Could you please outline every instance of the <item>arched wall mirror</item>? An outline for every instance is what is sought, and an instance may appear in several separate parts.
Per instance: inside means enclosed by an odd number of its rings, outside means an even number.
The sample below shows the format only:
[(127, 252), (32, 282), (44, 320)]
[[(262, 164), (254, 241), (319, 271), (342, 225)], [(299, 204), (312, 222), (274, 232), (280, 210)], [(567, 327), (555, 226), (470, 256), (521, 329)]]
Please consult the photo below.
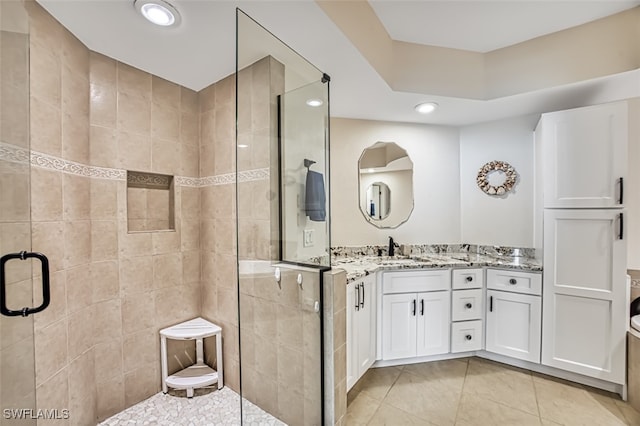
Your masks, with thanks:
[(373, 225), (379, 228), (396, 228), (408, 219), (414, 207), (413, 192), (413, 164), (406, 151), (394, 142), (378, 142), (364, 150), (359, 160), (359, 207), (366, 220)]

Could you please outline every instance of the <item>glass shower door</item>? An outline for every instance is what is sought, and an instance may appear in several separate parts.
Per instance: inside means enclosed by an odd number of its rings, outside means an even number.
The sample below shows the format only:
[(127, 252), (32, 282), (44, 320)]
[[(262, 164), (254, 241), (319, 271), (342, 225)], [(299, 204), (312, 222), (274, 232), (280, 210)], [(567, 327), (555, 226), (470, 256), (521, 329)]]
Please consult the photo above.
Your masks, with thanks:
[[(9, 258), (3, 256), (31, 250), (29, 138), (29, 40), (27, 15), (22, 2), (4, 2), (0, 3), (0, 113), (0, 254), (4, 268), (0, 305), (11, 310), (21, 311), (24, 306), (33, 306), (33, 284), (31, 259)], [(36, 425), (36, 408), (33, 316), (7, 316), (5, 308), (0, 316), (0, 425)]]

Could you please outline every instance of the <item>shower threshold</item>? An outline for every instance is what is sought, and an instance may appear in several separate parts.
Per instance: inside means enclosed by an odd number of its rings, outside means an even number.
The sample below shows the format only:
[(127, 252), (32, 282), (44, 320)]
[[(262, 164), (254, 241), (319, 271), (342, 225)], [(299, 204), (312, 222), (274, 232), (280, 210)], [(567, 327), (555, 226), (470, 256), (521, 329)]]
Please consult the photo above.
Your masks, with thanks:
[[(167, 394), (159, 393), (103, 421), (100, 425), (108, 426), (135, 425), (147, 425), (170, 426), (182, 425), (205, 426), (240, 426), (240, 396), (227, 386), (219, 390), (207, 389), (196, 389), (194, 398), (186, 398), (183, 391), (176, 391), (172, 390)], [(244, 424), (251, 425), (285, 426), (287, 425), (245, 399), (243, 399), (243, 408)]]

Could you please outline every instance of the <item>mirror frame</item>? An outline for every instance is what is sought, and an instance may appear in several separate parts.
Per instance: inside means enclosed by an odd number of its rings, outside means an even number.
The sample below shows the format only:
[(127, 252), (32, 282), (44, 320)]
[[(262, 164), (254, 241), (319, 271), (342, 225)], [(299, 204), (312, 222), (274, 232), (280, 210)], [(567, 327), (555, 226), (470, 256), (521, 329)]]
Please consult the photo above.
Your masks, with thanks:
[[(362, 197), (366, 195), (366, 188), (364, 189), (365, 193), (363, 195), (363, 189), (361, 185), (361, 180), (360, 163), (367, 150), (372, 148), (377, 144), (381, 143), (390, 144), (394, 144), (406, 152), (407, 156), (414, 166), (414, 163), (406, 149), (396, 142), (392, 141), (378, 141), (366, 147), (365, 147), (359, 157), (357, 164), (358, 186), (357, 208), (367, 222), (379, 229), (396, 229), (408, 221), (412, 214), (415, 208), (414, 171), (413, 166), (411, 172), (412, 171), (411, 205), (405, 218), (398, 223), (393, 225), (382, 225), (378, 222), (384, 221), (384, 219), (380, 220), (373, 219), (362, 209), (361, 204)], [(392, 212), (393, 206), (389, 205), (389, 212)], [(390, 188), (390, 197), (392, 196)]]

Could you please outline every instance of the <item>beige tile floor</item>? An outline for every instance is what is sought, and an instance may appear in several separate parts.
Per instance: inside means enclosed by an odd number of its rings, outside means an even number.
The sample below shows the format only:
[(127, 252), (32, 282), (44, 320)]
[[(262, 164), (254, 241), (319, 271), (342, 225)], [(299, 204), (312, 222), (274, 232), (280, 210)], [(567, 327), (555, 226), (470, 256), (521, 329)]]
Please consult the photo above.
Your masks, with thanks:
[(400, 366), (370, 369), (348, 394), (347, 426), (378, 425), (400, 426), (404, 425), (507, 426), (552, 425), (581, 426), (640, 425), (640, 414), (614, 394), (478, 358), (470, 358)]

